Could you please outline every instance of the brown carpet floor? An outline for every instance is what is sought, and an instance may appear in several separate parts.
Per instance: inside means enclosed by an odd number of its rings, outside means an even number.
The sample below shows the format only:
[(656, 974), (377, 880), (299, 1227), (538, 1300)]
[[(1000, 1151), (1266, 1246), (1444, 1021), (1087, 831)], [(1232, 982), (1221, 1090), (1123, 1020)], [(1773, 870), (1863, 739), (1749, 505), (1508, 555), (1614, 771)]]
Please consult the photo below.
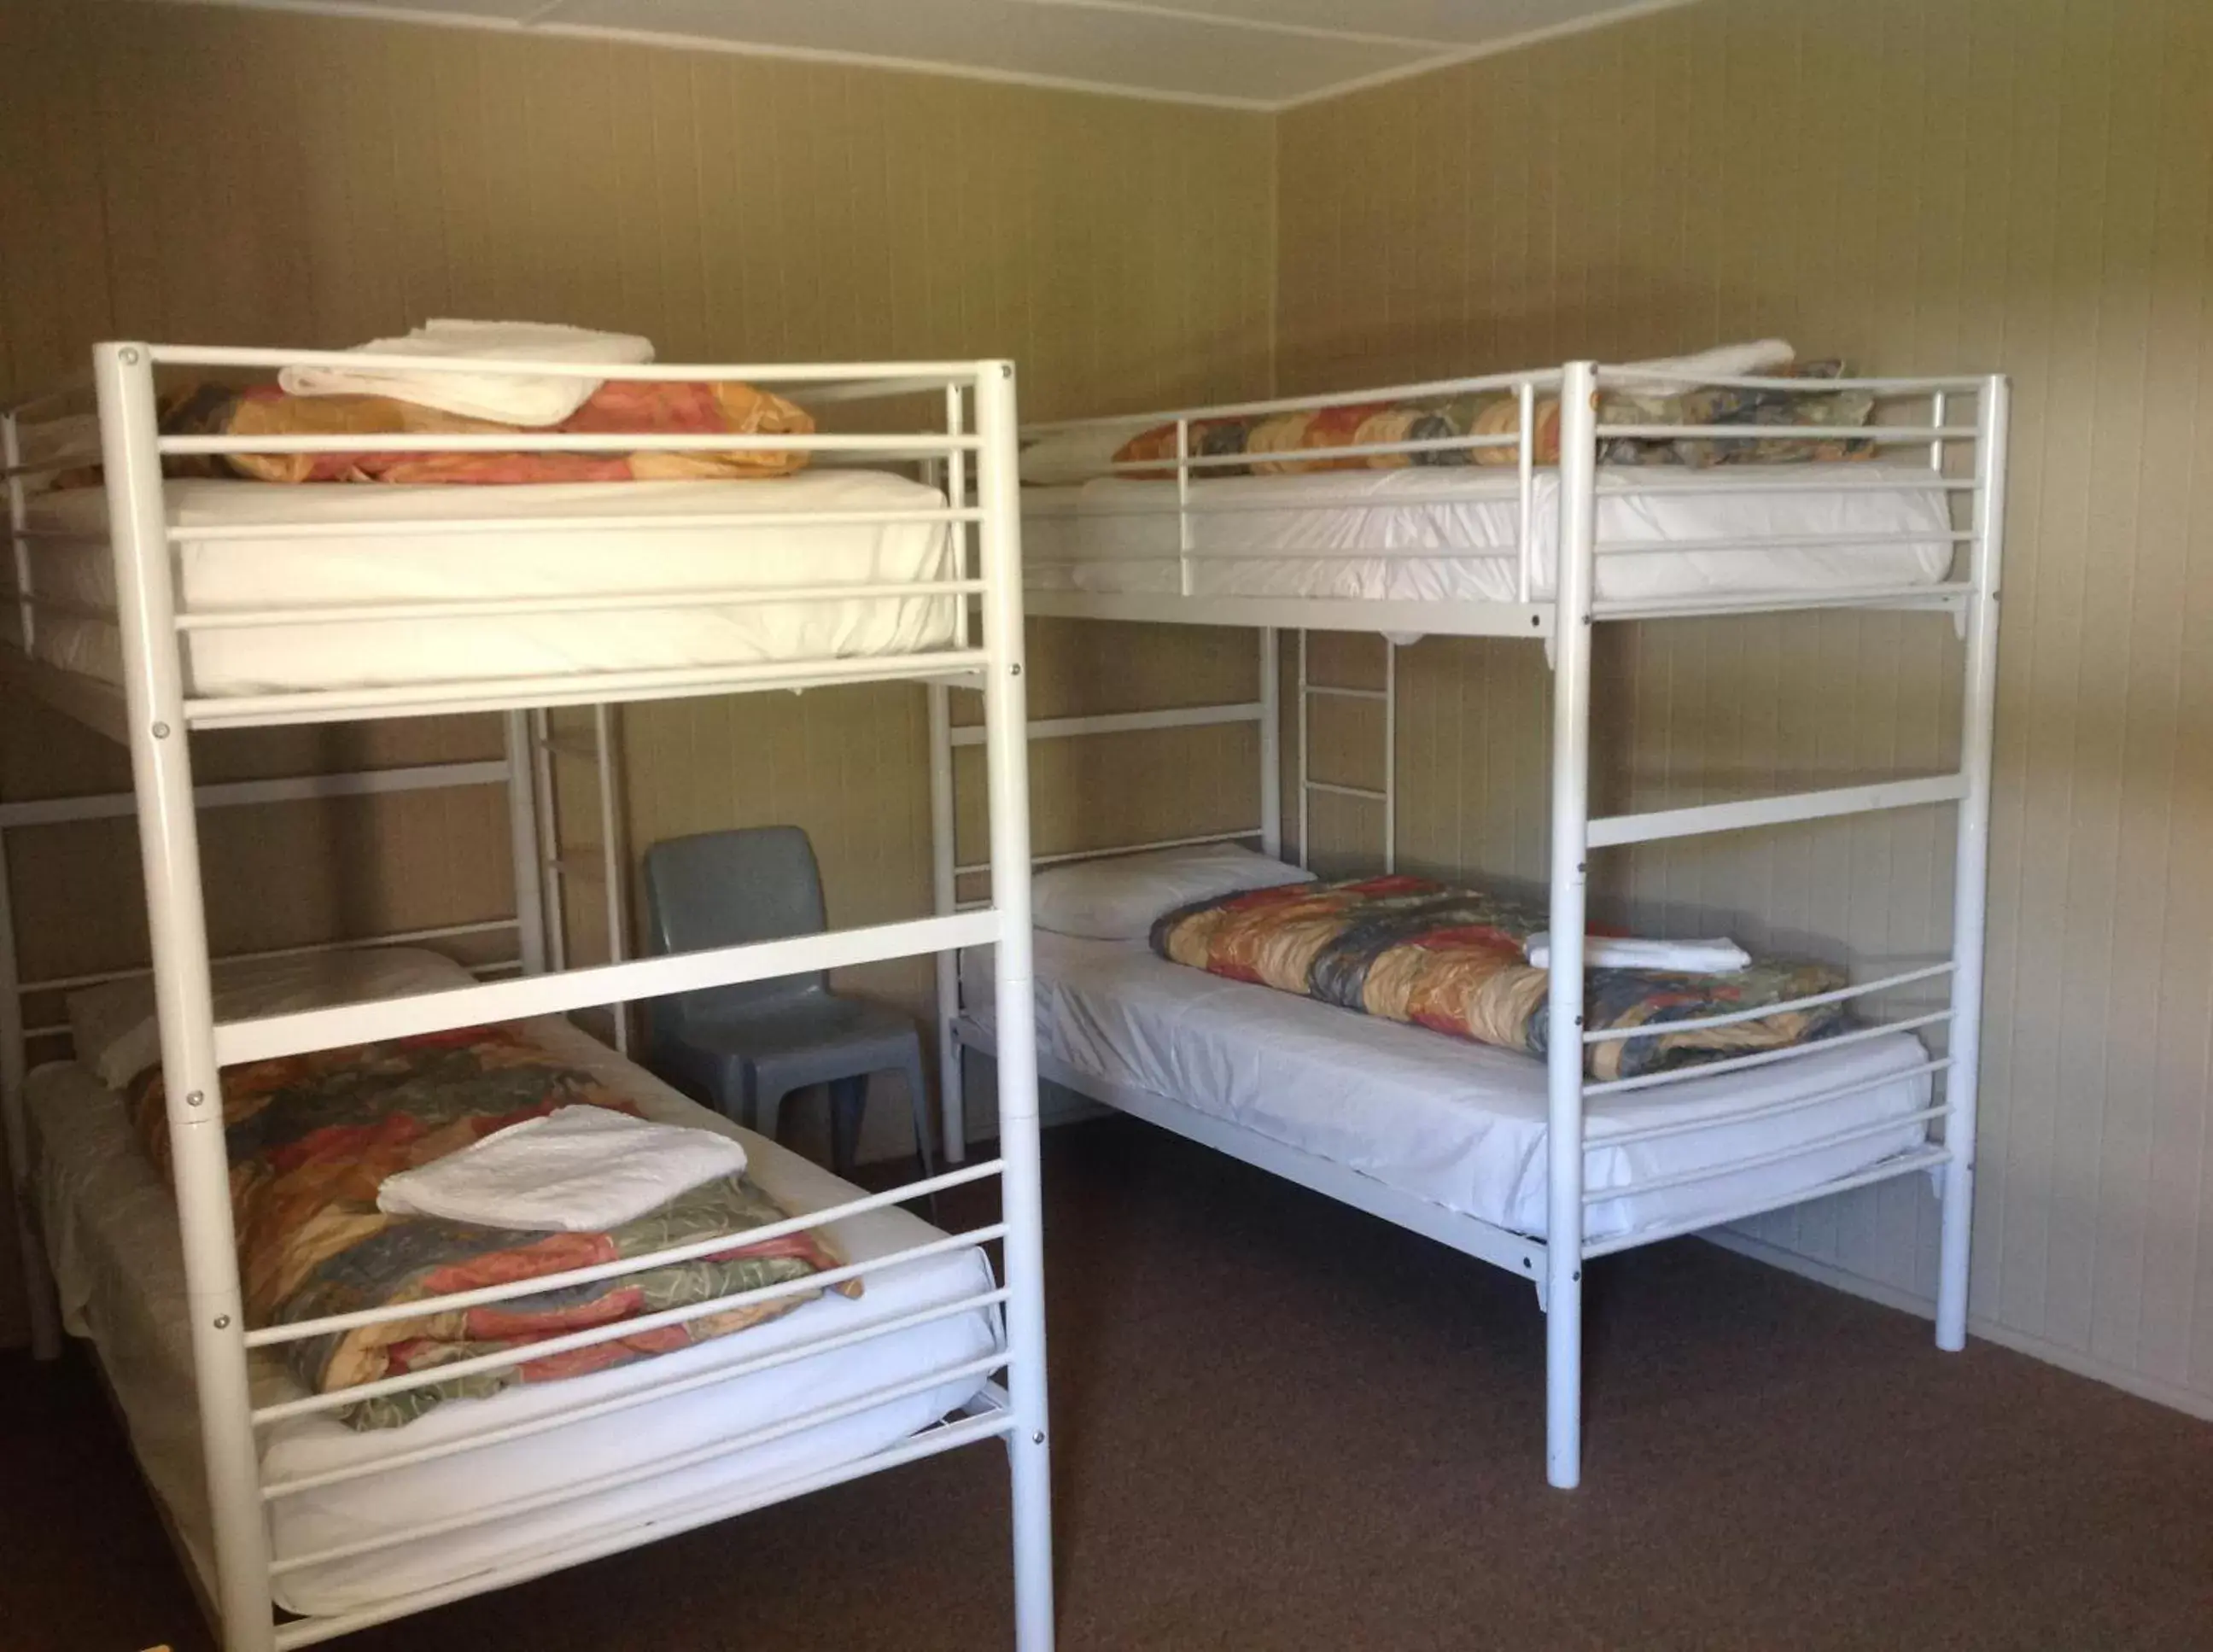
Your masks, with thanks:
[[(1987, 1344), (1940, 1357), (1923, 1323), (1689, 1241), (1616, 1259), (1593, 1270), (1586, 1488), (1558, 1495), (1541, 1478), (1541, 1323), (1522, 1283), (1140, 1125), (1117, 1119), (1058, 1130), (1047, 1142), (1062, 1645), (1065, 1649), (2213, 1649), (2213, 1428)], [(939, 1459), (344, 1641), (361, 1652), (992, 1649), (1009, 1644), (1004, 1458), (990, 1447)], [(127, 1652), (162, 1640), (194, 1652), (210, 1644), (117, 1431), (80, 1360), (46, 1369), (0, 1356), (0, 1647), (9, 1652)]]

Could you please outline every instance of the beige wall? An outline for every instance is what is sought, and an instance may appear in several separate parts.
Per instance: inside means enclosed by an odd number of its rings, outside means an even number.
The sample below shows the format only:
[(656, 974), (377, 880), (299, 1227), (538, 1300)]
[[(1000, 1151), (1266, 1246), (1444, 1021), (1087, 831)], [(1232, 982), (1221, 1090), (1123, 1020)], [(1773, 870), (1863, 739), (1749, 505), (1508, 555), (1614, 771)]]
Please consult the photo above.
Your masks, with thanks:
[[(2213, 1015), (2213, 561), (2202, 392), (2209, 347), (2209, 16), (2195, 0), (1923, 0), (1695, 5), (1293, 113), (1278, 120), (859, 70), (244, 13), (12, 0), (0, 12), (13, 95), (0, 108), (0, 386), (38, 381), (103, 334), (341, 344), (437, 313), (534, 315), (650, 332), (672, 357), (1014, 354), (1034, 417), (1259, 393), (1335, 387), (1594, 355), (1625, 357), (1776, 330), (1877, 370), (2005, 368), (2020, 385), (1993, 891), (1990, 1054), (1975, 1306), (1988, 1329), (2202, 1407), (2213, 1394), (2213, 1243), (2207, 1241), (2208, 1045)], [(1649, 627), (1607, 638), (1600, 668), (1601, 789), (1616, 804), (1948, 760), (1949, 633), (1918, 620), (1837, 616)], [(840, 924), (920, 911), (928, 883), (920, 692), (888, 687), (636, 708), (625, 716), (631, 840), (746, 820), (796, 820), (815, 835)], [(1936, 817), (1780, 833), (1745, 854), (1655, 849), (1606, 869), (1615, 907), (1875, 960), (1941, 943), (1948, 856)], [(1408, 864), (1530, 877), (1542, 868), (1545, 674), (1535, 650), (1430, 641), (1402, 655), (1402, 856)], [(326, 869), (281, 905), (320, 924), (505, 896), (497, 825), (400, 800), (310, 823), (243, 820), (237, 858)], [(1249, 729), (1039, 750), (1039, 846), (1245, 822)], [(1040, 710), (1243, 697), (1251, 678), (1243, 638), (1034, 627)], [(1760, 1225), (1762, 1238), (1894, 1290), (1928, 1284), (1931, 1205), (1903, 1186)], [(91, 955), (131, 928), (127, 842), (58, 850), (65, 955)], [(8, 795), (113, 763), (112, 753), (8, 706)], [(1377, 731), (1354, 706), (1320, 735), (1327, 774), (1371, 776)], [(1373, 816), (1337, 802), (1317, 811), (1317, 848), (1372, 853)], [(1325, 667), (1353, 681), (1377, 663), (1367, 642), (1338, 648)], [(869, 984), (918, 1003), (921, 974), (891, 966)], [(456, 753), (485, 739), (465, 725), (426, 738)], [(210, 762), (274, 762), (247, 736)]]
[[(1990, 1009), (1973, 1309), (1991, 1332), (2204, 1410), (2213, 1404), (2213, 446), (2207, 442), (2213, 281), (2213, 11), (2198, 0), (1875, 0), (1852, 4), (1712, 0), (1295, 113), (1280, 121), (1279, 373), (1285, 393), (1593, 356), (1619, 359), (1774, 332), (1877, 372), (2004, 369), (2017, 382), (1991, 897)], [(1795, 783), (1800, 776), (1948, 761), (1956, 714), (1937, 686), (1958, 650), (1941, 623), (1874, 615), (1656, 625), (1609, 637), (1600, 661), (1600, 786), (1616, 802)], [(1727, 923), (1759, 941), (1894, 957), (1942, 943), (1948, 871), (1942, 819), (1792, 830), (1753, 847), (1656, 849), (1607, 867), (1609, 891), (1673, 924)], [(1430, 641), (1402, 656), (1402, 855), (1417, 864), (1541, 875), (1547, 680), (1536, 651)], [(1920, 1186), (1899, 1185), (1756, 1223), (1759, 1238), (1899, 1293), (1931, 1289), (1934, 1205)]]
[[(1264, 118), (923, 76), (554, 40), (94, 0), (4, 0), (0, 37), (10, 89), (0, 113), (0, 393), (72, 368), (95, 338), (341, 346), (439, 314), (540, 318), (646, 332), (672, 360), (1016, 357), (1026, 412), (1039, 417), (1264, 392), (1271, 341), (1271, 131)], [(631, 843), (739, 822), (797, 821), (815, 838), (836, 924), (869, 923), (928, 909), (927, 761), (922, 690), (893, 686), (638, 706), (625, 714)], [(501, 800), (482, 794), (240, 811), (207, 829), (216, 944), (246, 947), (511, 911)], [(141, 943), (132, 838), (123, 826), (19, 844), (15, 889), (43, 972), (125, 961)], [(210, 770), (410, 761), (497, 747), (488, 725), (460, 722), (299, 737), (240, 735), (200, 747)], [(0, 718), (6, 796), (124, 783), (119, 752), (14, 697)], [(1138, 642), (1168, 674), (1210, 672), (1204, 639), (1169, 633)], [(919, 1006), (928, 975), (909, 963), (862, 972), (862, 984)], [(0, 1341), (18, 1326), (15, 1267), (0, 1257)], [(572, 849), (596, 833), (589, 789), (571, 793)], [(600, 942), (594, 889), (578, 908), (580, 956)], [(1040, 838), (1075, 819), (1041, 787)], [(1119, 771), (1141, 779), (1163, 759), (1137, 753)], [(1039, 684), (1071, 703), (1077, 689), (1046, 671)]]

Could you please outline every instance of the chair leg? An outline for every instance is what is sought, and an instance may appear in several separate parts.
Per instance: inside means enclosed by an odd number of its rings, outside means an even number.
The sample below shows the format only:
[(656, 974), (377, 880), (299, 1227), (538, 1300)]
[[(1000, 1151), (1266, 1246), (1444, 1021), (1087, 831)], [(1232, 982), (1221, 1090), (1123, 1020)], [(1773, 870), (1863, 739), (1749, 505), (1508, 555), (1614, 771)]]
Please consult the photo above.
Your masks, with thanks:
[(782, 1106), (787, 1093), (783, 1091), (766, 1092), (755, 1086), (749, 1094), (747, 1126), (772, 1142), (781, 1143), (780, 1125)]
[(866, 1107), (868, 1075), (859, 1075), (831, 1081), (828, 1086), (832, 1168), (836, 1174), (850, 1178), (854, 1168), (861, 1127)]
[[(936, 1173), (927, 1094), (919, 1047), (907, 1058), (901, 1069), (909, 1094), (917, 1155), (921, 1179), (928, 1180)], [(937, 1198), (934, 1192), (926, 1196), (933, 1223), (937, 1218)]]

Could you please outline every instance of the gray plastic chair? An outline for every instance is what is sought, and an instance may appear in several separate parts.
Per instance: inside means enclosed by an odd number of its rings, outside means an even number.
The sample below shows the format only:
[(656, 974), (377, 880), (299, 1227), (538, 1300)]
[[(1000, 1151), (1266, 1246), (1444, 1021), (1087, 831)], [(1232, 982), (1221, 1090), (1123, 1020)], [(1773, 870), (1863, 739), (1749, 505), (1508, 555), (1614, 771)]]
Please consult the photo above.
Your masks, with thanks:
[[(650, 1063), (658, 1073), (746, 1126), (777, 1140), (783, 1100), (796, 1090), (820, 1083), (828, 1088), (832, 1167), (840, 1175), (851, 1173), (870, 1074), (896, 1070), (905, 1075), (923, 1175), (935, 1173), (920, 1039), (915, 1021), (894, 1009), (832, 993), (822, 971), (685, 992), (655, 1000), (649, 1006)], [(827, 923), (817, 865), (806, 832), (792, 826), (720, 831), (656, 842), (643, 857), (651, 945), (658, 954), (679, 953), (820, 933)]]

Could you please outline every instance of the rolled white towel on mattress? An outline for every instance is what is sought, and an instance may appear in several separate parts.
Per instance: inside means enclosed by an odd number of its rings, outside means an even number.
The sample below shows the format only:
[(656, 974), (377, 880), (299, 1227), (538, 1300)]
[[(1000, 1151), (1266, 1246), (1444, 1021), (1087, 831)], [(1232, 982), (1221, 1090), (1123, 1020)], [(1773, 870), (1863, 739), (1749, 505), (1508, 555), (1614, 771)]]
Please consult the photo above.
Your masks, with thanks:
[[(280, 387), (293, 395), (375, 394), (471, 418), (532, 428), (557, 425), (577, 411), (605, 381), (589, 377), (356, 369), (321, 365), (286, 367), (279, 374)], [(654, 360), (654, 345), (643, 337), (601, 332), (556, 324), (439, 319), (429, 321), (401, 338), (375, 340), (349, 353), (542, 361), (613, 366), (640, 365)]]
[(708, 1181), (744, 1171), (747, 1156), (741, 1143), (711, 1131), (652, 1123), (607, 1107), (570, 1105), (494, 1132), (458, 1152), (383, 1180), (376, 1205), (388, 1214), (434, 1216), (491, 1228), (599, 1233), (622, 1225)]
[[(1748, 966), (1751, 956), (1727, 937), (1695, 941), (1665, 941), (1643, 938), (1587, 936), (1583, 946), (1585, 967), (1648, 969), (1695, 973), (1733, 972)], [(1539, 933), (1528, 937), (1525, 952), (1530, 966), (1540, 969), (1550, 968), (1550, 934)]]

